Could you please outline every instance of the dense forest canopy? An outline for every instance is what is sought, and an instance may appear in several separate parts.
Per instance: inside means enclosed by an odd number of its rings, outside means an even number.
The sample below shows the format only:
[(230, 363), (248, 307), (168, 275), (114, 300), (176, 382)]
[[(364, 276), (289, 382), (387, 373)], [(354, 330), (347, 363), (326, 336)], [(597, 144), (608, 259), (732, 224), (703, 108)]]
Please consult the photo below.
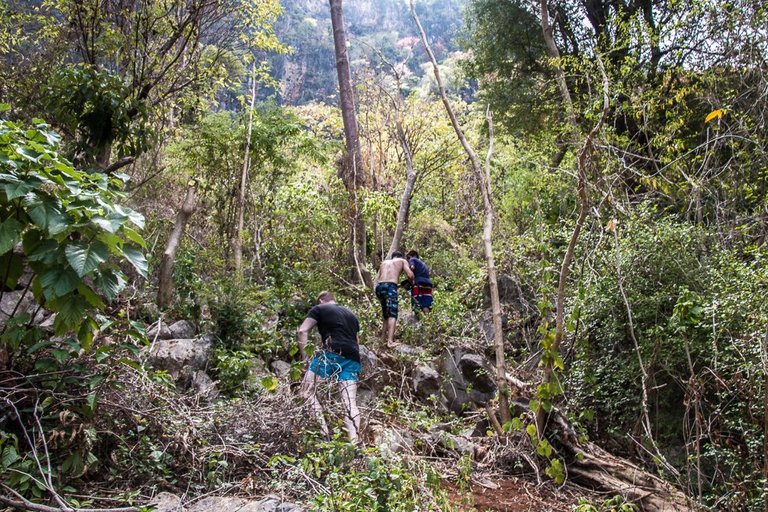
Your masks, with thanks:
[[(512, 478), (538, 484), (530, 505), (555, 510), (768, 510), (768, 251), (768, 7), (760, 0), (539, 0), (367, 0), (352, 2), (302, 0), (0, 0), (0, 503), (38, 511), (143, 506), (163, 491), (197, 497), (228, 494), (261, 498), (272, 491), (313, 510), (503, 510)], [(330, 290), (359, 317), (367, 360), (358, 398), (363, 415), (360, 447), (322, 436), (300, 403), (296, 389), (305, 369), (295, 332), (322, 290)], [(432, 271), (435, 303), (430, 313), (412, 312), (403, 290), (396, 345), (385, 343), (371, 277), (395, 250), (416, 249)], [(166, 363), (158, 353), (169, 339), (195, 342), (183, 362)], [(481, 501), (478, 481), (498, 489), (496, 508)], [(620, 484), (628, 468), (637, 473), (637, 488)]]

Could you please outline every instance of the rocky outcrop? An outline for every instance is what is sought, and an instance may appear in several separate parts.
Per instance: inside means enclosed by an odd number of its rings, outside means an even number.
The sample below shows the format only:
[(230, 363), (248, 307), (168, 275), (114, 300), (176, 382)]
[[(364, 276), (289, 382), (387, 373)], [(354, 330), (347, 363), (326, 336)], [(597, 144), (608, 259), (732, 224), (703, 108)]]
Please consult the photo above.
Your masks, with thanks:
[(149, 504), (155, 512), (217, 512), (226, 511), (249, 512), (298, 512), (303, 509), (299, 505), (284, 501), (278, 496), (270, 495), (258, 500), (249, 500), (244, 498), (230, 497), (206, 497), (187, 506), (183, 505), (179, 497), (169, 493), (161, 492)]
[(437, 399), (442, 399), (440, 376), (436, 370), (426, 365), (418, 365), (413, 368), (410, 375), (412, 388), (415, 395), (421, 400), (426, 402)]
[(180, 320), (169, 325), (161, 320), (159, 320), (148, 329), (147, 334), (150, 341), (158, 339), (160, 340), (179, 339), (191, 339), (195, 337), (196, 329), (193, 323), (187, 320)]
[(468, 351), (464, 348), (459, 347), (451, 349), (446, 348), (440, 361), (440, 367), (444, 378), (442, 382), (442, 391), (447, 401), (448, 408), (459, 416), (478, 405), (482, 406), (495, 396), (497, 388), (490, 369), (490, 365), (483, 356)]
[(23, 314), (35, 315), (33, 323), (38, 324), (42, 323), (50, 313), (38, 307), (34, 300), (33, 295), (29, 290), (4, 291), (0, 300), (0, 325), (4, 325), (7, 320), (12, 317), (17, 317)]
[(209, 335), (200, 338), (186, 339), (171, 339), (157, 340), (150, 346), (149, 362), (154, 368), (167, 371), (176, 384), (185, 390), (191, 386), (196, 371), (206, 371), (213, 343), (213, 337)]

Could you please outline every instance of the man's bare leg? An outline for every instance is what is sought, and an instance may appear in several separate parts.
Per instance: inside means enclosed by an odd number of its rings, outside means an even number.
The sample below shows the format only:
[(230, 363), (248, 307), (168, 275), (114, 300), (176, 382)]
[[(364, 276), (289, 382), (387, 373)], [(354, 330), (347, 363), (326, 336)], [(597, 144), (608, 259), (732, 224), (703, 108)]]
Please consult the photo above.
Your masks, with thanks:
[(338, 384), (342, 401), (345, 407), (346, 413), (343, 419), (344, 426), (348, 433), (350, 440), (354, 445), (359, 441), (360, 417), (360, 413), (356, 403), (357, 381), (339, 381)]
[(322, 406), (316, 396), (316, 385), (325, 381), (311, 370), (307, 370), (301, 385), (300, 391), (300, 395), (311, 408), (319, 421), (322, 434), (324, 435), (326, 439), (330, 439), (330, 434), (323, 412)]
[(385, 323), (386, 342), (389, 346), (394, 344), (394, 337), (396, 322), (396, 318), (386, 318)]

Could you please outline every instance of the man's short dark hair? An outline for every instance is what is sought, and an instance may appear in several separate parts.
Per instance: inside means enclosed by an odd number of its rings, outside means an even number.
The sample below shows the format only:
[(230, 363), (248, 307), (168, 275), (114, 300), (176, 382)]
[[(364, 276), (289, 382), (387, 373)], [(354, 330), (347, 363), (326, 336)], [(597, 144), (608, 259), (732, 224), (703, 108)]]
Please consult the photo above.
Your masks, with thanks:
[(328, 291), (322, 291), (318, 296), (317, 301), (318, 303), (331, 301), (335, 301), (335, 298), (332, 292)]
[(391, 256), (391, 258), (403, 258), (403, 253), (399, 251), (394, 251)]
[(411, 250), (405, 255), (409, 258), (413, 257), (418, 258), (419, 258), (419, 255), (417, 251), (415, 250)]

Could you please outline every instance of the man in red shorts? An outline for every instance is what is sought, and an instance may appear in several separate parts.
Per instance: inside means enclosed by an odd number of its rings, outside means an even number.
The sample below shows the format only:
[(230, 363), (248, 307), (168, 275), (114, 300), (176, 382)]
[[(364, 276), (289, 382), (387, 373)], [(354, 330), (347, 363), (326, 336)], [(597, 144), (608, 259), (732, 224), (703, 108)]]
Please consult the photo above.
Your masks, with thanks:
[(432, 294), (433, 284), (430, 278), (430, 274), (428, 266), (420, 259), (417, 251), (411, 250), (406, 255), (408, 260), (409, 266), (414, 275), (414, 284), (411, 290), (411, 294), (414, 307), (421, 310), (425, 314), (429, 312), (433, 304), (433, 296)]

